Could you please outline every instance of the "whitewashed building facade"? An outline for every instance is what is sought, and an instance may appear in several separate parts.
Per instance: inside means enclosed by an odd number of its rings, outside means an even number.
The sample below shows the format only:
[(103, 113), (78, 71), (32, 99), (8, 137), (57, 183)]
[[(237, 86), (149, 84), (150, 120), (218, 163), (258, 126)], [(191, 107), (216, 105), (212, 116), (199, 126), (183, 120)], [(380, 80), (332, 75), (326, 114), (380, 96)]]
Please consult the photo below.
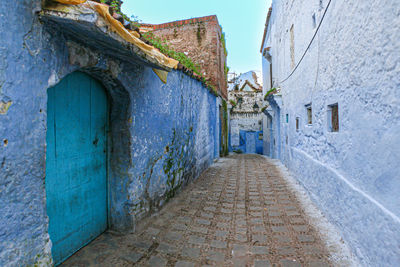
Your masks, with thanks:
[(336, 226), (363, 266), (398, 266), (400, 262), (400, 63), (400, 2), (393, 0), (348, 1), (342, 0), (274, 0), (268, 16), (261, 49), (263, 65), (263, 94), (267, 93), (272, 87), (277, 89), (267, 97), (264, 121), (264, 154), (280, 159), (297, 178), (330, 221)]

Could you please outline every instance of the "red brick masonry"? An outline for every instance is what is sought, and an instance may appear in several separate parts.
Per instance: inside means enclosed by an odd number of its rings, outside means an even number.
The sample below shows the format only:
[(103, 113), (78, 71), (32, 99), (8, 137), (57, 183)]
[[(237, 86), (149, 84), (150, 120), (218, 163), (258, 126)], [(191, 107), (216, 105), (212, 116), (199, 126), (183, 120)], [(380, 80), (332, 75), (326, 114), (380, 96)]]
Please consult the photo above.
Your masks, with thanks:
[(204, 17), (187, 19), (157, 25), (149, 24), (141, 24), (143, 30), (152, 30), (155, 36), (167, 41), (170, 47), (176, 51), (184, 53), (196, 63), (200, 65), (201, 71), (208, 81), (217, 88), (222, 97), (227, 98), (227, 83), (225, 77), (224, 68), (226, 60), (226, 56), (224, 50), (221, 40), (222, 30), (218, 21), (217, 16), (213, 15)]

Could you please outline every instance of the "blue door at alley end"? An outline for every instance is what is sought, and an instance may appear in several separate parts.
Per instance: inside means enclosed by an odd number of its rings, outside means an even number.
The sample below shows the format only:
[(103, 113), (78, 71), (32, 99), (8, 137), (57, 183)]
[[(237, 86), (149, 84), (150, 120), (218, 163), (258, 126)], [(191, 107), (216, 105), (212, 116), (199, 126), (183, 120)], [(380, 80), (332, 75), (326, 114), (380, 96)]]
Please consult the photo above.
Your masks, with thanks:
[(86, 74), (79, 72), (74, 72), (66, 77), (56, 86), (48, 89), (47, 123), (46, 178), (46, 189), (47, 211), (49, 218), (49, 233), (52, 244), (52, 253), (55, 264), (59, 264), (106, 230), (107, 226), (107, 140), (108, 118), (108, 106), (106, 93), (101, 84)]

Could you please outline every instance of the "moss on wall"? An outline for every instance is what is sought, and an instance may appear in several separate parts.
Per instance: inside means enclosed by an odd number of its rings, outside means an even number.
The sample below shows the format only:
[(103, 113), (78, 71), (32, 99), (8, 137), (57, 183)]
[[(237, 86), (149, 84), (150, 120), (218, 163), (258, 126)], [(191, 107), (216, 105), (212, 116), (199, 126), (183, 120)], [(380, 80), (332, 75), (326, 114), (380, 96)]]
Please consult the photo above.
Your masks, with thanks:
[(228, 149), (228, 112), (227, 103), (223, 98), (222, 101), (222, 105), (220, 113), (221, 127), (221, 137), (220, 152), (220, 156), (227, 156), (229, 152)]

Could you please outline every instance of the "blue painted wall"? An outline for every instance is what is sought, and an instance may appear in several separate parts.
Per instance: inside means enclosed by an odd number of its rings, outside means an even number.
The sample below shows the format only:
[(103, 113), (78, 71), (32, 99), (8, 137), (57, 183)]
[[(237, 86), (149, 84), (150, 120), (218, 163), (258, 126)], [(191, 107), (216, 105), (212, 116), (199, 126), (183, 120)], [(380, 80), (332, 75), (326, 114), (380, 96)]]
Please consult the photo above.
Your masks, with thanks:
[(239, 150), (243, 152), (241, 153), (254, 154), (263, 154), (263, 139), (259, 140), (259, 135), (263, 133), (263, 131), (252, 131), (240, 130), (239, 133), (239, 146), (235, 146), (231, 147), (232, 151), (237, 151)]
[(0, 266), (21, 266), (36, 264), (51, 264), (51, 244), (48, 232), (48, 218), (46, 213), (45, 172), (47, 105), (47, 89), (58, 83), (63, 77), (77, 70), (84, 71), (101, 82), (106, 89), (111, 107), (110, 122), (110, 147), (108, 180), (109, 184), (109, 227), (118, 230), (132, 230), (135, 223), (162, 205), (186, 184), (194, 179), (219, 156), (217, 99), (201, 83), (176, 70), (169, 74), (167, 84), (163, 84), (148, 66), (122, 63), (115, 59), (104, 56), (101, 52), (73, 42), (59, 31), (39, 22), (35, 12), (40, 10), (41, 0), (24, 0), (20, 1), (6, 1), (0, 5), (0, 31), (2, 35), (0, 41), (0, 226)]

